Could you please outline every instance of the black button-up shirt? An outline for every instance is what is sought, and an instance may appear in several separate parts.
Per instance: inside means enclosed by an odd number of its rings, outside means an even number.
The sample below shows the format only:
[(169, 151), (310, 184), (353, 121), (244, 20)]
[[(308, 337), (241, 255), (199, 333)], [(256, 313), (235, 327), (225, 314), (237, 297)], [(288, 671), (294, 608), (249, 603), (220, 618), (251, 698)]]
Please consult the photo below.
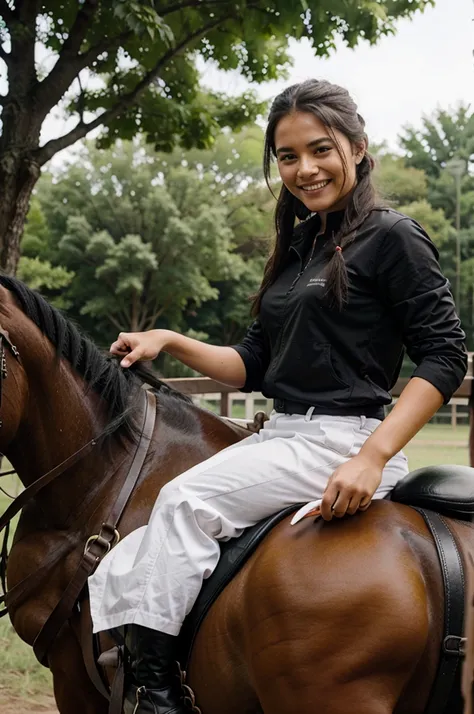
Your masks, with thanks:
[(250, 327), (241, 344), (234, 346), (246, 366), (246, 382), (242, 391), (260, 391), (269, 398), (293, 401), (315, 406), (318, 413), (345, 414), (380, 407), (391, 402), (390, 390), (398, 378), (405, 349), (417, 367), (412, 375), (427, 380), (439, 390), (447, 403), (462, 381), (467, 369), (467, 358), (462, 331), (448, 283), (439, 267), (437, 249), (420, 225), (413, 220), (391, 209), (375, 209), (358, 230), (356, 240), (342, 252), (348, 274), (348, 299), (342, 310), (331, 308), (325, 295), (327, 254), (334, 244), (333, 234), (341, 220), (341, 213), (329, 214), (325, 235), (317, 236), (311, 258), (312, 245), (320, 227), (320, 218), (315, 215), (297, 227), (281, 273), (264, 295), (259, 317)]

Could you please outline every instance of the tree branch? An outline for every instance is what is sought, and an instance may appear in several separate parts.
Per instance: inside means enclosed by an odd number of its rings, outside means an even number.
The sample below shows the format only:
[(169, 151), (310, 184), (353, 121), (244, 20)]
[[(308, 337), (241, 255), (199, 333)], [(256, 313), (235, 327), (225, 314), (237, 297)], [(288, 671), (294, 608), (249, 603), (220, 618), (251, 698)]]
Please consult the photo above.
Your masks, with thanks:
[[(117, 321), (109, 312), (107, 315), (108, 320), (114, 325), (114, 327), (120, 331), (124, 329), (124, 325)], [(127, 328), (129, 324), (129, 320), (127, 319), (125, 327), (125, 329)]]
[(207, 32), (228, 20), (230, 16), (225, 16), (214, 20), (190, 35), (179, 44), (167, 51), (153, 69), (146, 73), (144, 77), (131, 92), (125, 95), (112, 107), (104, 112), (89, 123), (79, 122), (74, 129), (61, 137), (48, 142), (35, 153), (35, 157), (38, 162), (42, 166), (59, 151), (73, 144), (94, 129), (102, 125), (106, 125), (115, 119), (124, 111), (134, 105), (136, 101), (147, 88), (158, 76), (163, 66), (193, 42), (204, 36)]
[(85, 52), (78, 56), (78, 60), (80, 63), (80, 68), (83, 69), (89, 65), (93, 61), (102, 53), (114, 49), (122, 44), (133, 36), (133, 31), (129, 30), (123, 32), (119, 35), (113, 38), (105, 39), (90, 48)]
[(60, 86), (53, 87), (51, 91), (47, 91), (51, 75), (54, 71), (57, 65), (43, 82), (39, 86), (38, 90), (39, 102), (43, 102), (43, 113), (46, 115), (50, 110), (60, 99), (72, 82), (81, 71), (87, 67), (104, 52), (112, 50), (118, 47), (133, 35), (133, 31), (128, 30), (115, 37), (102, 40), (85, 52), (78, 55), (70, 61), (69, 65), (63, 68), (63, 72), (55, 77)]
[(77, 78), (79, 86), (78, 109), (79, 116), (80, 120), (80, 122), (84, 123), (84, 90), (82, 84), (81, 77), (80, 79), (80, 74), (78, 74)]
[(35, 61), (36, 23), (38, 11), (39, 0), (24, 0), (17, 2), (15, 11), (11, 11), (12, 15), (12, 24), (10, 28), (11, 55), (9, 84), (15, 96), (19, 98), (30, 97), (37, 83), (37, 78)]
[(48, 106), (43, 108), (48, 110), (58, 102), (82, 67), (78, 68), (77, 63), (78, 55), (91, 21), (99, 6), (99, 0), (85, 0), (75, 19), (59, 54), (58, 60), (49, 74), (40, 84), (37, 91), (37, 99), (41, 105), (46, 99)]

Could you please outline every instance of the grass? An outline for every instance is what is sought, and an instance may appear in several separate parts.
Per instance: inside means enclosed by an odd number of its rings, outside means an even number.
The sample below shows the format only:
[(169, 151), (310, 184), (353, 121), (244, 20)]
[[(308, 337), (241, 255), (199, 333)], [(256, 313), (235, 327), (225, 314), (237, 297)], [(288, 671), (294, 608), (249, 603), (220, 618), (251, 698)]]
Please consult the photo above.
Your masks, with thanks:
[[(0, 697), (3, 697), (3, 692), (25, 700), (30, 700), (39, 695), (50, 694), (52, 690), (51, 676), (49, 671), (38, 663), (30, 646), (21, 641), (11, 625), (9, 618), (6, 616), (0, 620)], [(19, 485), (15, 477), (11, 476), (1, 480), (1, 485), (9, 494), (14, 495), (18, 492)], [(4, 511), (11, 501), (0, 491), (0, 514)], [(3, 461), (1, 470), (8, 470), (8, 464)]]
[(19, 639), (18, 635), (14, 631), (7, 617), (0, 620), (0, 697), (2, 696), (1, 691), (5, 690), (16, 697), (27, 698), (51, 693), (52, 688), (50, 671), (38, 664), (31, 648)]
[[(37, 662), (30, 647), (23, 643), (14, 632), (8, 618), (3, 618), (0, 623), (0, 698), (4, 693), (30, 700), (34, 697), (52, 693), (50, 673)], [(411, 470), (432, 464), (468, 464), (468, 428), (465, 424), (453, 429), (450, 425), (429, 424), (419, 433), (405, 449)], [(0, 483), (8, 492), (14, 494), (19, 486), (13, 477), (8, 477)], [(237, 418), (244, 418), (244, 405), (235, 405), (233, 416)], [(10, 501), (0, 491), (0, 514), (4, 511)], [(256, 408), (265, 408), (263, 403)], [(214, 405), (208, 404), (209, 409)]]

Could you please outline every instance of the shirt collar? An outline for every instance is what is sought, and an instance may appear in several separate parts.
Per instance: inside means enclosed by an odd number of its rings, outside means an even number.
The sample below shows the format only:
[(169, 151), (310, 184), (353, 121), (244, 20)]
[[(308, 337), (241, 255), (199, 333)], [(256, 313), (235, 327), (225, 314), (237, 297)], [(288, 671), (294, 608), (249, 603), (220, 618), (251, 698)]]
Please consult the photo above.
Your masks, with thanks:
[[(297, 247), (306, 239), (310, 236), (313, 237), (318, 233), (321, 225), (321, 219), (318, 213), (313, 213), (306, 219), (298, 224), (295, 228), (291, 245)], [(346, 211), (342, 210), (328, 213), (326, 224), (326, 229), (323, 235), (327, 237), (337, 232), (341, 225)]]

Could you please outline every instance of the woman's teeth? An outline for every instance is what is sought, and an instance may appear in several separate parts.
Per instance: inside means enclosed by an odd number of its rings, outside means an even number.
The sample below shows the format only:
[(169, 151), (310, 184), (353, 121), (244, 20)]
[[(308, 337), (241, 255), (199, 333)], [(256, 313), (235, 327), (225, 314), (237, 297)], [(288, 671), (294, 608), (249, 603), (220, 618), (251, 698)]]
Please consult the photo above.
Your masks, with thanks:
[(325, 187), (331, 181), (329, 180), (325, 180), (308, 186), (301, 186), (302, 190), (307, 191), (312, 191), (321, 189)]

